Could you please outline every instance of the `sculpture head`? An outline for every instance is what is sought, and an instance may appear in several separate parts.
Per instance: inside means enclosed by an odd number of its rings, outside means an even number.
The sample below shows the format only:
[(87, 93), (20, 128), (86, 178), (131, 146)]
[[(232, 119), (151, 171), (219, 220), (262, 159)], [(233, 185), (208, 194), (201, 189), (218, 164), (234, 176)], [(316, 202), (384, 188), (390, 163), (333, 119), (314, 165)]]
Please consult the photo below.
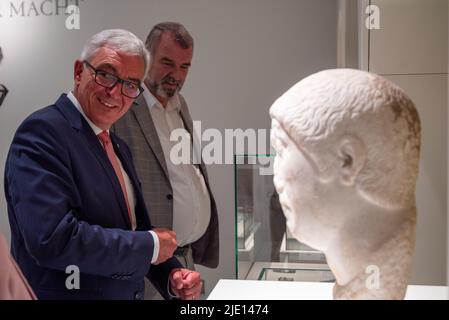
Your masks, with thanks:
[[(364, 71), (348, 69), (336, 69), (319, 72), (302, 80), (277, 99), (269, 111), (272, 121), (271, 143), (277, 152), (274, 165), (274, 181), (289, 229), (298, 240), (325, 252), (327, 257), (338, 252), (337, 257), (356, 256), (352, 242), (359, 241), (360, 251), (366, 250), (366, 257), (372, 248), (377, 248), (383, 241), (391, 238), (395, 233), (395, 229), (404, 221), (415, 222), (415, 189), (418, 170), (420, 146), (420, 123), (418, 114), (413, 103), (401, 89), (386, 79)], [(342, 244), (337, 249), (336, 243)]]

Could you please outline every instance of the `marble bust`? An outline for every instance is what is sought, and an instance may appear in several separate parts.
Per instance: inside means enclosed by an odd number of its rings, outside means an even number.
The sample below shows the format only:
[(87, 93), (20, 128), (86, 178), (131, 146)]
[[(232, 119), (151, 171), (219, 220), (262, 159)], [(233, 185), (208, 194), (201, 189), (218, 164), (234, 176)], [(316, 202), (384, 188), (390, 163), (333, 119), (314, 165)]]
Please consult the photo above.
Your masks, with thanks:
[(414, 249), (416, 216), (415, 189), (418, 172), (421, 133), (419, 116), (413, 103), (399, 87), (381, 76), (358, 70), (348, 69), (335, 69), (318, 72), (300, 81), (275, 101), (270, 110), (272, 121), (271, 142), (277, 154), (274, 163), (274, 182), (289, 230), (300, 241), (323, 252), (336, 279), (333, 293), (334, 299), (404, 299), (410, 275), (411, 261)]

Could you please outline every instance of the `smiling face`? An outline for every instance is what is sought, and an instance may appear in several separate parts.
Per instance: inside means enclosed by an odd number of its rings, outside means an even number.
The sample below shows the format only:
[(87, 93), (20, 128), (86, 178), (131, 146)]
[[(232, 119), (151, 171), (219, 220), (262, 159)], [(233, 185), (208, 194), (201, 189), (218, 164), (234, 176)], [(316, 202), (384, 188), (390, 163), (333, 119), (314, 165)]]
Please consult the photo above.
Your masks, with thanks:
[(160, 40), (151, 56), (148, 76), (145, 82), (152, 94), (164, 105), (166, 104), (167, 100), (181, 90), (188, 73), (193, 54), (193, 47), (185, 49), (179, 44), (176, 42), (170, 32), (164, 32), (161, 36)]
[[(75, 85), (74, 94), (86, 115), (95, 125), (104, 130), (108, 129), (122, 116), (127, 112), (134, 100), (121, 94), (122, 84), (118, 83), (112, 88), (106, 88), (96, 83), (93, 70), (88, 68), (82, 61), (78, 60), (75, 62), (74, 73)], [(145, 67), (143, 58), (137, 55), (132, 55), (121, 53), (107, 47), (101, 47), (96, 53), (88, 62), (96, 69), (111, 73), (122, 79), (140, 83), (144, 77), (144, 71)]]

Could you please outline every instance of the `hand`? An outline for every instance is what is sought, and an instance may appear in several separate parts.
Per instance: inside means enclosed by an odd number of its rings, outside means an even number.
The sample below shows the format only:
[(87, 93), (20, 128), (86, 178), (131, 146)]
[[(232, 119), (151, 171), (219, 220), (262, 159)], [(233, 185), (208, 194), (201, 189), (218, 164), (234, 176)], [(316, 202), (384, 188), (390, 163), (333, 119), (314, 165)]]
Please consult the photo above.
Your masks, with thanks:
[(161, 263), (172, 257), (177, 247), (176, 234), (174, 231), (164, 228), (153, 228), (152, 231), (155, 232), (158, 237), (159, 241), (159, 253), (157, 259), (154, 263), (156, 265)]
[(173, 292), (180, 298), (184, 300), (195, 300), (199, 298), (201, 291), (202, 286), (202, 282), (200, 276), (198, 272), (187, 269), (181, 268), (176, 268), (171, 271), (169, 279), (170, 279), (170, 287)]

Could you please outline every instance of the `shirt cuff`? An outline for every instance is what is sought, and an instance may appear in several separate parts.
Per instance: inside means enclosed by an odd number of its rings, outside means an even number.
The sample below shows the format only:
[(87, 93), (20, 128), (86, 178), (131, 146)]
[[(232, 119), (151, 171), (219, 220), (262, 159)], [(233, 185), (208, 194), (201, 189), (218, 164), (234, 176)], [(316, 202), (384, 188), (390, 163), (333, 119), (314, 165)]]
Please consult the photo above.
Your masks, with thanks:
[(148, 231), (153, 237), (154, 246), (152, 260), (151, 259), (151, 264), (155, 263), (158, 257), (159, 253), (159, 249), (160, 245), (159, 246), (159, 241), (158, 237), (155, 232), (150, 230), (151, 231)]

